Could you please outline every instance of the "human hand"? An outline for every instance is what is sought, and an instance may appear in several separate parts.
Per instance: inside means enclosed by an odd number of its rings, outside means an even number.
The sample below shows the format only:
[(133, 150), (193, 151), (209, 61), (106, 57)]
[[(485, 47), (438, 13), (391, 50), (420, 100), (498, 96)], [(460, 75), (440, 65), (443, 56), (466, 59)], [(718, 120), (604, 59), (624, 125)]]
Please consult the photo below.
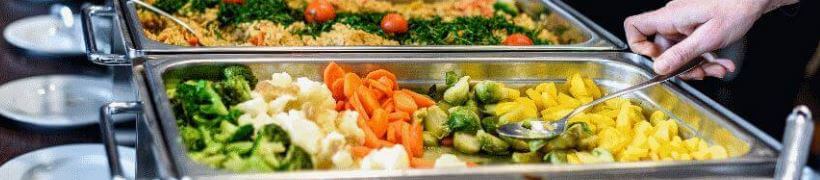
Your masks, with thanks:
[[(703, 54), (726, 46), (742, 37), (762, 14), (779, 6), (796, 2), (796, 0), (724, 0), (720, 1), (710, 0), (673, 0), (664, 7), (657, 10), (629, 17), (625, 20), (624, 25), (629, 46), (634, 52), (652, 57), (654, 61), (653, 68), (657, 74), (667, 74)], [(728, 59), (718, 59), (705, 63), (681, 76), (685, 79), (702, 79), (706, 76), (710, 76), (722, 78), (727, 72), (733, 72), (735, 68), (734, 63)]]

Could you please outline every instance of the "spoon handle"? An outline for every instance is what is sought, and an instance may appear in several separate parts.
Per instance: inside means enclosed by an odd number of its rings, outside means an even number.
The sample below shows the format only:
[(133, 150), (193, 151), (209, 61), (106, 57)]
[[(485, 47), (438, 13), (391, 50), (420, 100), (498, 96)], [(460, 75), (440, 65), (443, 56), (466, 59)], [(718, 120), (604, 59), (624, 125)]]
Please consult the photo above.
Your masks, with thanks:
[(198, 38), (197, 32), (186, 23), (172, 15), (154, 6), (144, 2), (140, 0), (130, 0), (134, 3), (144, 7), (149, 10), (154, 12), (162, 16), (166, 17), (170, 19), (182, 27), (187, 31), (193, 35)]
[(668, 74), (662, 75), (657, 75), (649, 80), (633, 86), (623, 89), (619, 90), (580, 106), (572, 111), (563, 118), (567, 119), (593, 106), (601, 103), (607, 100), (626, 94), (652, 86), (666, 81), (686, 72), (696, 67), (702, 63), (706, 58), (706, 61), (713, 61), (715, 56), (715, 55), (711, 53), (707, 53), (702, 55), (703, 59), (699, 58), (688, 62), (679, 68)]

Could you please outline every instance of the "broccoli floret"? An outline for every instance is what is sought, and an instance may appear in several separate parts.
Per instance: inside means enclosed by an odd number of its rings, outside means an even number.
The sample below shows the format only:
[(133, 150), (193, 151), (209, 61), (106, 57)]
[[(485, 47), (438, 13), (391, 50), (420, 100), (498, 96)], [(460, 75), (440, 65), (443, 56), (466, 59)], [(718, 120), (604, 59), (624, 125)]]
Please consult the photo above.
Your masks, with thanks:
[(313, 165), (311, 157), (307, 152), (300, 147), (295, 145), (290, 145), (287, 154), (284, 159), (281, 165), (277, 169), (281, 171), (292, 171), (305, 169), (309, 169), (313, 168)]
[(180, 129), (180, 136), (185, 146), (188, 150), (196, 151), (200, 150), (205, 147), (205, 143), (203, 138), (199, 130), (196, 129), (188, 126), (182, 126)]
[(475, 112), (466, 107), (462, 106), (458, 106), (450, 109), (450, 115), (447, 122), (448, 127), (454, 132), (462, 131), (470, 133), (473, 133), (480, 129), (481, 129), (479, 117)]
[(227, 78), (235, 76), (242, 76), (249, 84), (251, 88), (255, 87), (255, 86), (258, 82), (258, 80), (254, 75), (252, 71), (249, 67), (245, 66), (237, 65), (233, 65), (227, 67), (223, 69), (223, 74), (225, 78)]
[(220, 0), (190, 0), (191, 5), (190, 6), (191, 9), (197, 12), (204, 12), (206, 9), (214, 7), (218, 4), (219, 4)]
[(275, 124), (269, 124), (264, 126), (262, 130), (259, 132), (259, 136), (263, 136), (267, 138), (268, 138), (269, 141), (274, 142), (280, 143), (285, 146), (291, 145), (290, 144), (290, 139), (288, 134), (284, 129), (279, 126)]
[(469, 97), (469, 82), (470, 78), (469, 76), (465, 76), (461, 78), (454, 84), (444, 92), (444, 100), (451, 104), (452, 105), (461, 105), (465, 103), (468, 99)]
[(199, 126), (212, 126), (217, 124), (219, 119), (216, 117), (227, 115), (230, 113), (222, 101), (221, 97), (214, 88), (211, 81), (202, 80), (196, 81), (190, 80), (178, 85), (176, 91), (177, 101), (181, 103), (184, 118), (192, 120)]
[(253, 132), (253, 125), (248, 124), (241, 126), (236, 126), (231, 123), (227, 121), (222, 121), (220, 125), (220, 133), (215, 135), (214, 138), (219, 142), (231, 142), (243, 140), (249, 140)]
[(225, 147), (225, 151), (229, 153), (234, 153), (242, 155), (249, 153), (253, 149), (254, 143), (249, 141), (239, 141), (241, 142), (236, 142), (228, 144)]
[(158, 8), (166, 12), (171, 14), (176, 13), (176, 12), (187, 4), (189, 0), (157, 0), (153, 5)]

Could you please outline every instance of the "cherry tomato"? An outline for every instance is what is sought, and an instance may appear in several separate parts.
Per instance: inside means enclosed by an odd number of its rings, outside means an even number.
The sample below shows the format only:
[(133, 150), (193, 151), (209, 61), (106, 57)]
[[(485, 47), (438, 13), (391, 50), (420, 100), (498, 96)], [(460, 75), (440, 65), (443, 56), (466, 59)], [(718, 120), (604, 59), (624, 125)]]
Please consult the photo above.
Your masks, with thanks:
[(194, 37), (191, 37), (187, 38), (187, 43), (191, 46), (199, 46), (199, 42), (198, 38)]
[(305, 20), (310, 23), (322, 23), (330, 20), (335, 18), (336, 14), (333, 5), (326, 0), (314, 0), (306, 7), (304, 15), (305, 15)]
[(244, 0), (221, 0), (225, 3), (232, 4), (240, 4), (244, 3)]
[(502, 42), (503, 45), (518, 46), (522, 46), (533, 45), (533, 41), (528, 37), (525, 35), (518, 33), (510, 35)]
[(381, 27), (385, 33), (404, 33), (408, 31), (408, 24), (407, 20), (400, 15), (395, 13), (389, 13), (384, 16), (381, 22)]

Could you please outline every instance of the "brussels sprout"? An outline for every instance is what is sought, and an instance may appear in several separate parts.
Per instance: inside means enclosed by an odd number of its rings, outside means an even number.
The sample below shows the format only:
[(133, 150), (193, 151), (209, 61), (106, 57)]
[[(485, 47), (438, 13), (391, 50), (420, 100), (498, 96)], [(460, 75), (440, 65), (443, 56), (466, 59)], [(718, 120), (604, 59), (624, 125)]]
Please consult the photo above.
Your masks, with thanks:
[(491, 134), (487, 133), (482, 130), (478, 130), (477, 134), (476, 136), (479, 141), (482, 150), (490, 154), (497, 155), (505, 155), (510, 153), (508, 150), (510, 146), (509, 144), (499, 138), (494, 136)]
[(459, 78), (456, 74), (456, 73), (452, 71), (449, 71), (445, 73), (445, 84), (447, 88), (449, 88), (453, 86), (458, 80)]
[(239, 141), (241, 142), (236, 142), (228, 144), (225, 147), (225, 151), (229, 153), (234, 153), (239, 154), (241, 155), (246, 154), (252, 150), (254, 146), (254, 143), (249, 141)]
[(609, 151), (604, 148), (596, 148), (591, 151), (591, 154), (597, 158), (598, 160), (598, 162), (613, 162), (615, 161), (613, 156)]
[(465, 102), (464, 107), (466, 107), (472, 111), (477, 115), (481, 115), (481, 112), (478, 106), (478, 103), (474, 100), (471, 99)]
[(424, 146), (438, 146), (438, 138), (434, 137), (430, 132), (423, 132), (422, 137), (423, 135), (423, 142)]
[(474, 154), (480, 151), (480, 147), (481, 147), (478, 139), (474, 136), (470, 134), (461, 132), (457, 132), (454, 134), (453, 141), (455, 149), (463, 153), (470, 154)]
[(488, 116), (486, 117), (481, 119), (481, 124), (483, 129), (487, 132), (492, 133), (496, 133), (496, 131), (499, 126), (497, 117), (493, 116)]
[(553, 150), (555, 151), (551, 151), (544, 156), (543, 159), (546, 162), (548, 162), (552, 164), (566, 164), (567, 162), (567, 153), (566, 151), (558, 150)]
[(504, 88), (503, 84), (492, 81), (485, 80), (477, 83), (474, 87), (475, 91), (477, 97), (482, 103), (489, 104), (495, 103), (501, 100), (505, 97), (504, 92)]
[(496, 11), (500, 11), (508, 14), (513, 16), (517, 16), (519, 12), (519, 10), (515, 4), (515, 0), (498, 0), (493, 6), (493, 7)]
[(513, 153), (511, 158), (514, 163), (538, 163), (542, 161), (542, 154), (536, 151), (532, 151), (534, 152), (525, 152), (527, 153), (515, 152)]
[[(566, 130), (561, 134), (547, 143), (545, 149), (548, 150), (558, 150), (574, 148), (579, 146), (582, 140), (592, 137), (593, 135), (586, 123), (580, 122), (575, 122), (569, 124)], [(588, 141), (583, 141), (585, 143), (595, 143)], [(585, 147), (591, 146), (587, 144)]]
[(528, 142), (520, 139), (511, 138), (509, 137), (499, 136), (500, 138), (509, 144), (510, 144), (511, 148), (517, 151), (530, 151)]
[(470, 77), (469, 76), (465, 76), (461, 78), (457, 81), (457, 82), (447, 89), (444, 93), (444, 100), (452, 105), (461, 105), (463, 104), (468, 100), (469, 96), (469, 81)]
[(421, 112), (425, 113), (425, 117), (423, 123), (425, 131), (429, 133), (433, 137), (437, 139), (442, 139), (450, 134), (451, 130), (448, 126), (448, 117), (446, 113), (437, 106), (432, 106), (417, 111), (415, 114)]
[(496, 110), (497, 104), (485, 104), (483, 108), (481, 110), (482, 113), (490, 115), (494, 115)]
[(466, 107), (461, 106), (457, 106), (450, 109), (450, 115), (448, 119), (447, 124), (450, 129), (455, 132), (462, 131), (472, 133), (480, 129), (480, 121), (478, 115), (473, 112), (473, 111)]
[(444, 111), (448, 111), (450, 108), (454, 107), (454, 106), (450, 104), (443, 100), (441, 100), (437, 102), (436, 106), (440, 107), (438, 108)]

